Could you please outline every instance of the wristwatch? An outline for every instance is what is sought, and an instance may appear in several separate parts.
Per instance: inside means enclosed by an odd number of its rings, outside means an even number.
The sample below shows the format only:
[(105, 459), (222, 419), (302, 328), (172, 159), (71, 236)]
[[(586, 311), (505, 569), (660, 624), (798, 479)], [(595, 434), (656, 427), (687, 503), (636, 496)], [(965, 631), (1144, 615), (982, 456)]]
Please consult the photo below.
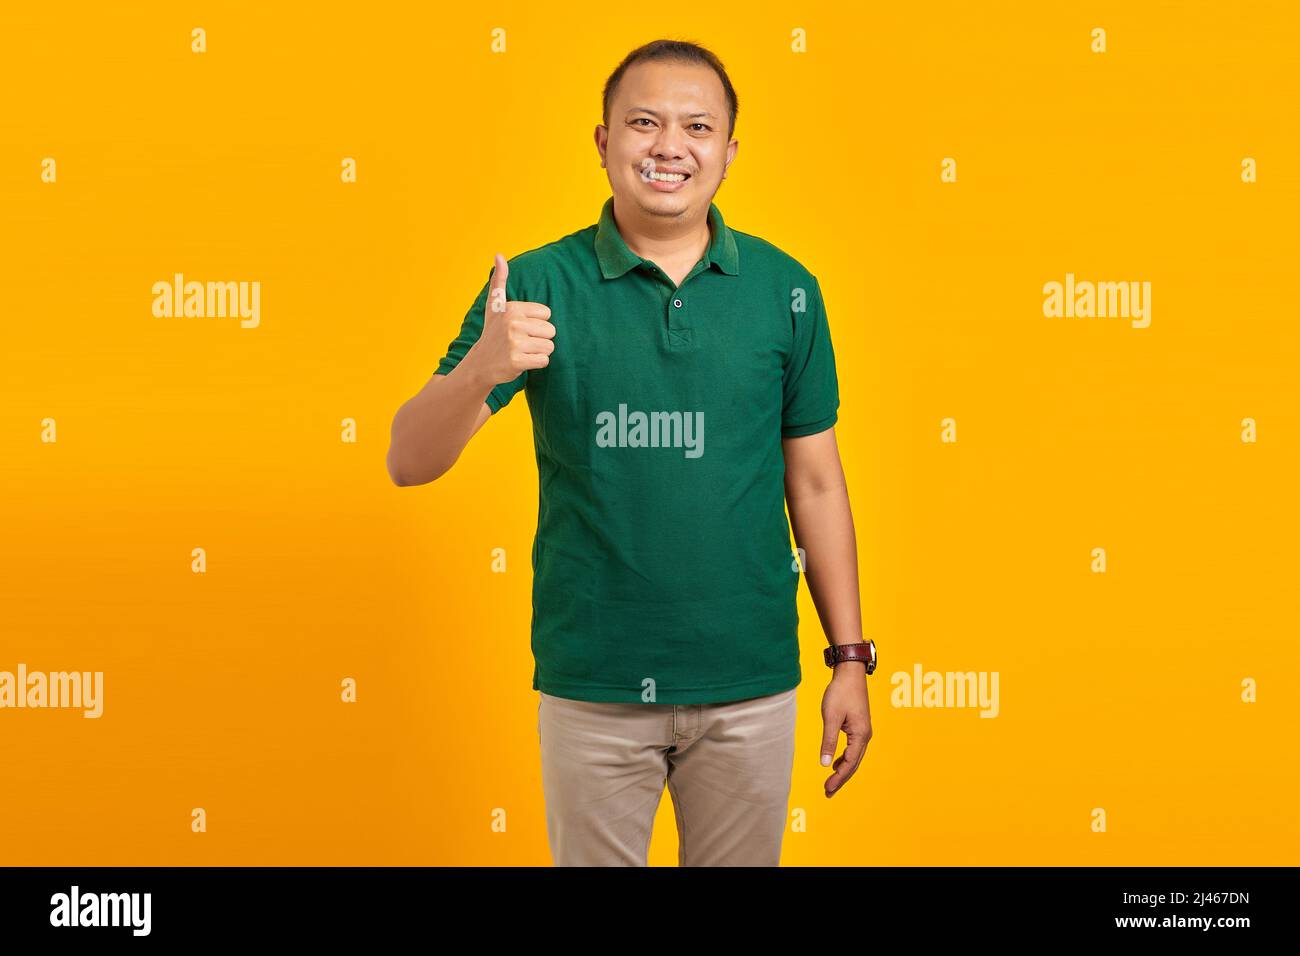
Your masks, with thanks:
[(877, 662), (876, 646), (870, 638), (867, 642), (841, 645), (831, 645), (824, 650), (824, 658), (827, 666), (833, 668), (837, 663), (845, 661), (863, 661), (866, 665), (866, 675), (872, 674), (876, 668)]

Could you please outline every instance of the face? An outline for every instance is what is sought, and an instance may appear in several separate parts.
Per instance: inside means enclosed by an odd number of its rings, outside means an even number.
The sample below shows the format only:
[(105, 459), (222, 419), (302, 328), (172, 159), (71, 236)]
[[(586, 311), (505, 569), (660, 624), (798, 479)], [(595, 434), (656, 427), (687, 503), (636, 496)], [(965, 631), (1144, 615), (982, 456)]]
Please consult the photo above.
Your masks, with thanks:
[(636, 63), (622, 76), (609, 107), (609, 125), (596, 127), (596, 142), (619, 209), (637, 209), (641, 215), (665, 219), (692, 220), (705, 215), (739, 144), (728, 136), (729, 114), (725, 92), (717, 74), (707, 66), (668, 61)]

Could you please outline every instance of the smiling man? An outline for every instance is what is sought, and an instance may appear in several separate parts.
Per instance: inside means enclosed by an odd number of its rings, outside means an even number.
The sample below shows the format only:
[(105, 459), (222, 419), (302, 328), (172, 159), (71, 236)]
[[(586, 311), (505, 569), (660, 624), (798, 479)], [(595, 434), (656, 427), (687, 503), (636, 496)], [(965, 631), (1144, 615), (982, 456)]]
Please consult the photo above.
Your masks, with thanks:
[[(871, 735), (866, 677), (875, 667), (875, 647), (862, 637), (853, 522), (834, 432), (840, 397), (826, 311), (817, 277), (773, 244), (727, 225), (713, 200), (736, 155), (737, 97), (721, 61), (694, 43), (661, 39), (632, 51), (608, 79), (595, 143), (612, 190), (595, 224), (507, 260), (500, 255), (431, 380), (395, 415), (387, 467), (396, 485), (425, 484), (447, 472), (478, 429), (522, 390), (531, 411), (540, 496), (534, 559), (532, 650), (549, 840), (556, 865), (645, 865), (654, 816), (667, 784), (677, 817), (681, 866), (777, 865), (786, 824), (795, 744), (795, 692), (801, 678), (795, 597), (802, 569), (830, 644), (823, 657), (832, 674), (822, 700), (821, 765), (830, 766), (842, 731), (847, 744), (824, 785), (829, 798), (855, 773)], [(790, 552), (791, 524), (801, 554)]]

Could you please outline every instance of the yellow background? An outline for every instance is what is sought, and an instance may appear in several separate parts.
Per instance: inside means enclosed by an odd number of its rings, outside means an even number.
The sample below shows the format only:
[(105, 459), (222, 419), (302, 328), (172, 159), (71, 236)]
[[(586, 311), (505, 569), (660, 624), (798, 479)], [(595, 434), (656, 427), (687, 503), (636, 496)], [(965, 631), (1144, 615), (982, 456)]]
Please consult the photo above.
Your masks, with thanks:
[[(1289, 3), (691, 4), (687, 8), (501, 3), (482, 13), (430, 4), (7, 5), (0, 37), (0, 242), (2, 515), (0, 669), (104, 670), (106, 712), (0, 710), (0, 862), (7, 864), (548, 864), (528, 637), (536, 481), (527, 405), (517, 400), (485, 427), (449, 475), (427, 487), (392, 487), (384, 466), (392, 413), (430, 377), (499, 250), (510, 257), (595, 222), (609, 187), (592, 141), (604, 79), (630, 48), (662, 35), (697, 40), (722, 56), (740, 96), (739, 155), (716, 200), (730, 225), (772, 241), (810, 267), (825, 292), (841, 378), (839, 435), (858, 532), (864, 623), (883, 660), (871, 686), (875, 736), (856, 778), (828, 802), (818, 761), (824, 637), (801, 587), (803, 666), (792, 808), (806, 811), (807, 831), (786, 834), (783, 864), (1285, 864), (1297, 859), (1296, 314), (1300, 30)], [(262, 282), (262, 323), (153, 317), (151, 285), (180, 270), (190, 279)], [(890, 674), (924, 669), (999, 671), (1001, 715), (890, 707)], [(1152, 282), (1152, 324), (1044, 318), (1042, 285), (1077, 278)], [(650, 863), (676, 865), (676, 834), (664, 794)], [(358, 680), (358, 703), (339, 702), (342, 678)], [(1107, 29), (1108, 53), (1090, 52), (1092, 27)], [(1090, 572), (1092, 548), (1107, 548), (1108, 573)], [(1242, 418), (1258, 420), (1259, 443), (1240, 441)], [(57, 159), (58, 183), (40, 182), (42, 158)], [(359, 182), (339, 181), (345, 156), (357, 158)], [(940, 444), (943, 418), (957, 420), (958, 443)], [(942, 158), (957, 160), (958, 182), (939, 182)], [(207, 549), (208, 573), (191, 573), (192, 548)], [(807, 30), (808, 53), (790, 52), (791, 29)], [(191, 833), (192, 808), (206, 808), (208, 832)], [(1240, 181), (1245, 156), (1258, 160), (1258, 183)], [(207, 29), (207, 53), (190, 52), (194, 26)], [(57, 420), (58, 443), (40, 442), (43, 418)], [(507, 549), (508, 573), (490, 572), (495, 547)], [(1108, 832), (1091, 832), (1092, 808), (1107, 810)], [(340, 441), (343, 418), (358, 422), (358, 443)], [(507, 52), (490, 52), (492, 28), (506, 29)], [(1243, 679), (1258, 681), (1258, 703), (1241, 702)]]

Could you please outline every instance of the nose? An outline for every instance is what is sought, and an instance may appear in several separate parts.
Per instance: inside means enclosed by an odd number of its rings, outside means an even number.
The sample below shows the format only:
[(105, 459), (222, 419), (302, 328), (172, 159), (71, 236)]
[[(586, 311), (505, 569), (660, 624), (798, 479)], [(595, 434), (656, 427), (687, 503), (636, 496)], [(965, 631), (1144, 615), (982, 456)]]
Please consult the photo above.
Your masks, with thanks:
[(685, 155), (684, 134), (681, 129), (671, 124), (663, 125), (652, 146), (652, 155), (658, 160), (668, 161), (681, 160)]

